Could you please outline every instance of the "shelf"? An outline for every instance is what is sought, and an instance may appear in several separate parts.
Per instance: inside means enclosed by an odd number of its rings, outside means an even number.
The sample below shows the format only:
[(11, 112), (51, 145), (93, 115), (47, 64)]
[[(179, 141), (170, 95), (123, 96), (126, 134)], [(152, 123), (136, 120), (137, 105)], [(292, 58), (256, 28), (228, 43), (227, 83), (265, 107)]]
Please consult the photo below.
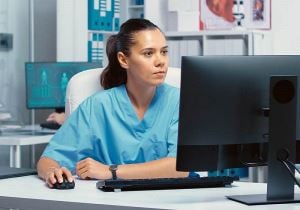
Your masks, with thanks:
[(116, 32), (118, 31), (106, 31), (100, 30), (102, 31), (98, 30), (88, 30), (88, 32), (96, 33), (106, 35), (110, 35), (118, 33)]
[(269, 31), (257, 30), (211, 30), (209, 31), (189, 31), (183, 32), (169, 31), (165, 33), (166, 38), (168, 43), (170, 55), (170, 66), (175, 67), (181, 67), (181, 56), (214, 55), (257, 55), (270, 54), (270, 45), (271, 43), (269, 35)]
[(141, 10), (142, 10), (144, 9), (144, 5), (132, 5), (127, 7), (129, 8), (127, 9)]
[(240, 35), (259, 34), (264, 34), (268, 32), (264, 31), (260, 31), (256, 30), (257, 31), (241, 30), (214, 30), (216, 31), (210, 30), (211, 31), (205, 30), (207, 31), (191, 31), (183, 32), (173, 31), (165, 32), (165, 35), (168, 37), (186, 37), (205, 36), (221, 36)]

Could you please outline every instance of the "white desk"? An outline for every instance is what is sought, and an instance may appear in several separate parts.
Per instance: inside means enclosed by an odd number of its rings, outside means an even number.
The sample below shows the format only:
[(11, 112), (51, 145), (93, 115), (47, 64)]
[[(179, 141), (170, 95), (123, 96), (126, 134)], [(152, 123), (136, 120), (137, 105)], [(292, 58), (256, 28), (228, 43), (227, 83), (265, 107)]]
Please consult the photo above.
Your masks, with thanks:
[[(3, 145), (10, 146), (10, 167), (15, 167), (20, 168), (21, 166), (21, 146), (26, 145), (32, 145), (48, 143), (53, 135), (30, 135), (14, 134), (12, 135), (3, 135), (5, 136), (0, 135), (0, 145)], [(33, 157), (32, 157), (34, 160), (34, 152), (32, 152)]]
[[(209, 188), (195, 189), (173, 190), (118, 192), (103, 192), (97, 189), (95, 180), (76, 180), (76, 185), (74, 190), (60, 190), (50, 189), (46, 187), (43, 181), (34, 176), (16, 178), (0, 180), (0, 207), (19, 208), (23, 210), (32, 209), (53, 209), (57, 210), (64, 209), (103, 209), (107, 210), (114, 209), (142, 209), (146, 208), (153, 209), (164, 209), (211, 210), (233, 210), (240, 209), (245, 210), (249, 209), (258, 210), (300, 210), (300, 203), (268, 205), (248, 206), (226, 199), (225, 196), (232, 195), (251, 194), (266, 193), (266, 184), (258, 183), (252, 183), (234, 182), (233, 187), (223, 188)], [(297, 193), (300, 193), (300, 189), (296, 188)]]

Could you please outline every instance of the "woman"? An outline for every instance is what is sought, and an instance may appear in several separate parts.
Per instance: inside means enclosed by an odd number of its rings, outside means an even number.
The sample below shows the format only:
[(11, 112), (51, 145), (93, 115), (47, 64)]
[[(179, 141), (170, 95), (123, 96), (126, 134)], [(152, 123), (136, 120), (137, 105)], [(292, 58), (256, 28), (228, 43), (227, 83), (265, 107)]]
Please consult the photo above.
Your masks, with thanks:
[(50, 142), (38, 163), (38, 174), (51, 188), (57, 181), (62, 183), (62, 173), (67, 176), (68, 181), (73, 181), (72, 174), (76, 174), (83, 179), (93, 178), (100, 179), (123, 178), (123, 179), (144, 178), (185, 177), (189, 173), (176, 171), (176, 156), (179, 100), (179, 90), (163, 83), (168, 69), (168, 47), (163, 33), (157, 26), (145, 19), (130, 19), (122, 25), (119, 33), (110, 37), (107, 43), (107, 52), (109, 63), (101, 75), (101, 83), (105, 90), (94, 95), (85, 100), (63, 125)]

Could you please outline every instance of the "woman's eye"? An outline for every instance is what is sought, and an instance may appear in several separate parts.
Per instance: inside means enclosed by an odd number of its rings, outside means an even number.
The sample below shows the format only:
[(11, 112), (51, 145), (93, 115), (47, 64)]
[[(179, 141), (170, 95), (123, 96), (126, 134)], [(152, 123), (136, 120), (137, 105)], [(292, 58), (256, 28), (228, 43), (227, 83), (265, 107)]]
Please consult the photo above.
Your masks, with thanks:
[(163, 55), (167, 55), (168, 54), (168, 50), (163, 50), (162, 53)]
[(145, 52), (144, 55), (148, 57), (152, 55), (153, 54), (150, 50), (149, 52)]

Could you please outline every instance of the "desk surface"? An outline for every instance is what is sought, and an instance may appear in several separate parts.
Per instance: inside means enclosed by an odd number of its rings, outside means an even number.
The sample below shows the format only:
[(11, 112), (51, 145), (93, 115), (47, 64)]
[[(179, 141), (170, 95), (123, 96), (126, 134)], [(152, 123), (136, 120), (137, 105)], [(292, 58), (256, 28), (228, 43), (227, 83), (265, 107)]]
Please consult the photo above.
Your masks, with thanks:
[(47, 143), (49, 142), (53, 135), (37, 135), (33, 136), (23, 135), (14, 135), (12, 136), (0, 136), (0, 145), (8, 145), (6, 146), (13, 145), (30, 145)]
[[(16, 131), (12, 130), (2, 130), (0, 134), (0, 145), (30, 145), (48, 143), (56, 131), (51, 130), (47, 130), (39, 128), (33, 127), (32, 128), (27, 126), (28, 127), (24, 127), (24, 129), (17, 129)], [(31, 129), (33, 130), (31, 132), (30, 128)]]
[(32, 147), (32, 160), (33, 166), (35, 163), (35, 158), (34, 147), (33, 145), (39, 144), (43, 144), (48, 143), (56, 131), (50, 130), (41, 129), (39, 126), (34, 126), (29, 125), (31, 126), (25, 126), (17, 129), (7, 128), (0, 127), (0, 146), (4, 145), (6, 146), (10, 146), (10, 166), (13, 167), (17, 167), (17, 168), (21, 167), (21, 146), (26, 145), (31, 145)]
[[(45, 207), (50, 205), (49, 209), (70, 209), (62, 204), (72, 205), (83, 208), (83, 205), (91, 205), (89, 209), (133, 209), (134, 206), (137, 209), (147, 208), (152, 209), (202, 209), (233, 210), (237, 209), (276, 210), (281, 210), (285, 209), (294, 210), (300, 210), (300, 204), (280, 204), (272, 205), (250, 206), (244, 205), (227, 199), (224, 197), (230, 195), (253, 194), (266, 193), (266, 184), (258, 183), (235, 182), (232, 187), (220, 188), (209, 188), (195, 189), (173, 190), (145, 191), (127, 192), (103, 192), (97, 189), (95, 180), (76, 180), (76, 185), (74, 190), (61, 190), (49, 189), (42, 180), (34, 176), (30, 176), (0, 180), (0, 207), (18, 207), (23, 210), (28, 209), (33, 209), (42, 203), (47, 203), (43, 206)], [(300, 194), (300, 189), (296, 188), (296, 192)], [(66, 202), (74, 202), (72, 203), (64, 203)]]

